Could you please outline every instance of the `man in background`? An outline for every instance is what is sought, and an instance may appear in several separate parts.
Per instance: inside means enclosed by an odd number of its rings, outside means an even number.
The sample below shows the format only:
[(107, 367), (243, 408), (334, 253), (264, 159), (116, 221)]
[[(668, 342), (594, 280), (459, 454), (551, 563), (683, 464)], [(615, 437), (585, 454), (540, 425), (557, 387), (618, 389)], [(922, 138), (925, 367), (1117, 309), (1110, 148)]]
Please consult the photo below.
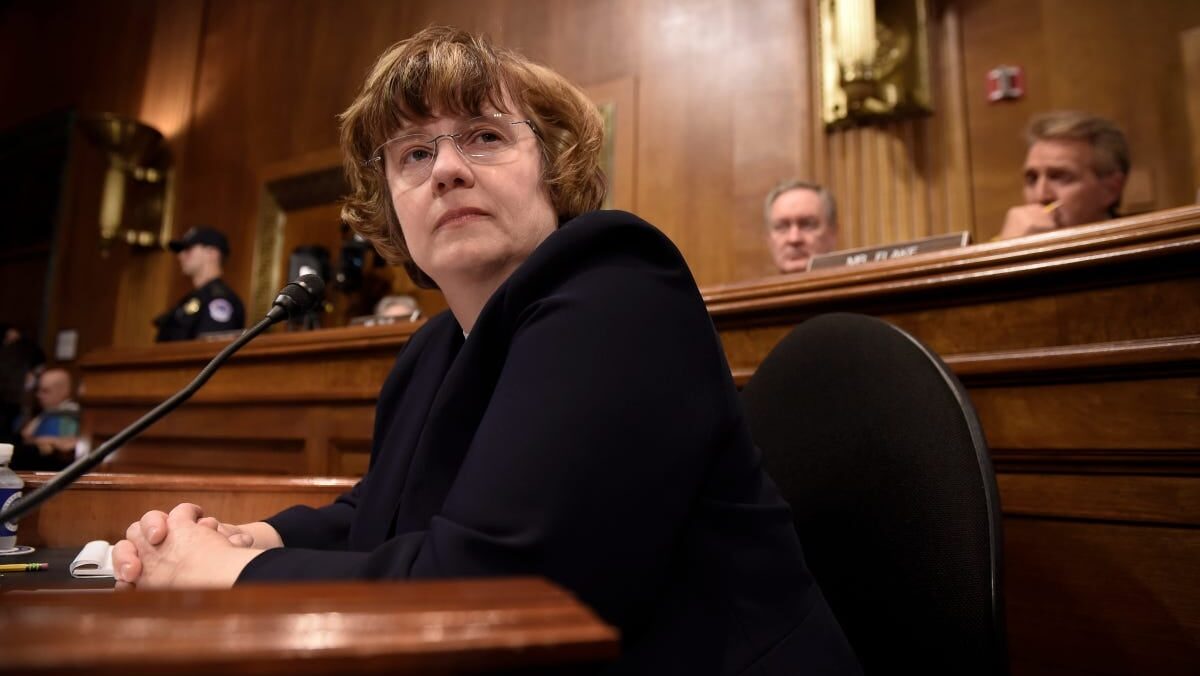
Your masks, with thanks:
[(72, 382), (69, 372), (60, 368), (50, 368), (41, 373), (37, 380), (36, 399), (41, 412), (22, 426), (21, 435), (25, 448), (14, 456), (13, 468), (32, 470), (56, 470), (65, 467), (74, 460), (79, 434), (79, 407), (72, 397)]
[(191, 279), (193, 291), (183, 297), (173, 309), (155, 319), (158, 329), (157, 342), (195, 339), (200, 334), (243, 329), (245, 322), (242, 301), (221, 279), (224, 262), (230, 251), (226, 237), (216, 229), (200, 226), (189, 229), (182, 238), (169, 243), (170, 250), (176, 252), (182, 273)]
[(836, 205), (830, 192), (818, 184), (797, 180), (788, 180), (776, 186), (766, 197), (764, 211), (768, 234), (768, 240), (774, 263), (781, 273), (805, 272), (812, 256), (835, 250), (838, 246)]
[(1117, 211), (1130, 167), (1129, 148), (1124, 134), (1112, 121), (1085, 113), (1072, 111), (1057, 111), (1034, 117), (1027, 130), (1027, 150), (1023, 183), (1024, 204), (1009, 209), (998, 239), (1006, 239), (1105, 220), (1118, 216)]
[(381, 317), (400, 318), (415, 320), (419, 318), (420, 312), (416, 299), (409, 295), (388, 295), (379, 300), (375, 308), (374, 314)]

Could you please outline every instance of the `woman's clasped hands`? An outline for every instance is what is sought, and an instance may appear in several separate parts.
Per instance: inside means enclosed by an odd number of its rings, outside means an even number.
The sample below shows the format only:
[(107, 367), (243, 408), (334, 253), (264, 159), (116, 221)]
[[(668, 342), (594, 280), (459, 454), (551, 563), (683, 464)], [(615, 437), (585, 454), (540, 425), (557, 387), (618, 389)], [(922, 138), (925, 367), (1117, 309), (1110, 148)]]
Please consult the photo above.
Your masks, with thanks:
[(283, 545), (275, 529), (264, 522), (236, 525), (222, 522), (205, 514), (200, 506), (184, 502), (167, 513), (157, 510), (148, 512), (127, 528), (126, 538), (115, 545), (113, 551), (113, 566), (117, 589), (144, 588), (172, 588), (231, 587), (248, 562), (266, 549)]

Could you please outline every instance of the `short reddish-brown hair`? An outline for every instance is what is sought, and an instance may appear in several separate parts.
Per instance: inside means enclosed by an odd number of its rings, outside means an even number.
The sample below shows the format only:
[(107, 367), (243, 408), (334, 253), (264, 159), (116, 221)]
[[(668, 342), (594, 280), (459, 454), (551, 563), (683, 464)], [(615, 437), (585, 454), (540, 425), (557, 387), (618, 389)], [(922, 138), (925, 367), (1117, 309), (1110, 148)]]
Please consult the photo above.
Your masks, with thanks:
[(560, 223), (600, 207), (607, 187), (600, 163), (604, 124), (597, 108), (579, 89), (557, 73), (514, 52), (492, 46), (486, 38), (448, 27), (429, 27), (387, 49), (375, 63), (355, 101), (341, 114), (341, 148), (351, 191), (342, 208), (342, 220), (367, 239), (388, 262), (403, 265), (418, 286), (436, 286), (412, 261), (382, 172), (363, 163), (404, 124), (430, 119), (435, 111), (441, 115), (476, 116), (488, 105), (506, 113), (509, 101), (532, 121), (543, 150), (543, 179)]

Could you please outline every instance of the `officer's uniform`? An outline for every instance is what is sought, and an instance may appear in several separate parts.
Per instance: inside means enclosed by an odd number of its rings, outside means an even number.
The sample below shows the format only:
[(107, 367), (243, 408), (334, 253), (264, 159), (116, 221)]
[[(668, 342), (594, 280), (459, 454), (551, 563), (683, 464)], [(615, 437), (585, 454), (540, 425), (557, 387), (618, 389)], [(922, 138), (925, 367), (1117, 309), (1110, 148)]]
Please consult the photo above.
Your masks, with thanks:
[[(195, 339), (201, 334), (243, 329), (245, 324), (244, 310), (241, 300), (220, 278), (211, 281), (187, 294), (173, 309), (156, 318), (154, 322), (158, 329), (157, 342)], [(228, 242), (224, 235), (211, 227), (198, 226), (190, 229), (178, 240), (170, 241), (168, 247), (177, 254), (199, 244), (219, 249), (225, 256), (229, 254)]]
[(245, 321), (244, 309), (240, 298), (220, 279), (215, 279), (186, 295), (174, 308), (155, 319), (155, 323), (158, 327), (157, 342), (193, 339), (204, 333), (244, 329)]

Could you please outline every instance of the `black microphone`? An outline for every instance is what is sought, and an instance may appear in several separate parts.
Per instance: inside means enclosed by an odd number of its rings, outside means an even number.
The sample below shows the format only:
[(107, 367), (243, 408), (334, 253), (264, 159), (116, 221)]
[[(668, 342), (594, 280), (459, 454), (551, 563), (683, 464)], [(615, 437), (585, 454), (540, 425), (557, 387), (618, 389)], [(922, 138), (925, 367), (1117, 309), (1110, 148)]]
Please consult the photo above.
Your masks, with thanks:
[(221, 365), (238, 350), (272, 325), (286, 318), (301, 316), (321, 303), (325, 283), (317, 275), (305, 274), (282, 289), (264, 319), (246, 331), (214, 357), (188, 385), (87, 455), (78, 459), (40, 487), (0, 513), (0, 523), (16, 521), (95, 466), (129, 440), (187, 400), (206, 383)]
[(320, 304), (324, 290), (324, 282), (320, 277), (314, 274), (305, 274), (285, 286), (274, 301), (272, 308), (266, 313), (272, 324), (285, 318), (296, 318), (302, 316)]

